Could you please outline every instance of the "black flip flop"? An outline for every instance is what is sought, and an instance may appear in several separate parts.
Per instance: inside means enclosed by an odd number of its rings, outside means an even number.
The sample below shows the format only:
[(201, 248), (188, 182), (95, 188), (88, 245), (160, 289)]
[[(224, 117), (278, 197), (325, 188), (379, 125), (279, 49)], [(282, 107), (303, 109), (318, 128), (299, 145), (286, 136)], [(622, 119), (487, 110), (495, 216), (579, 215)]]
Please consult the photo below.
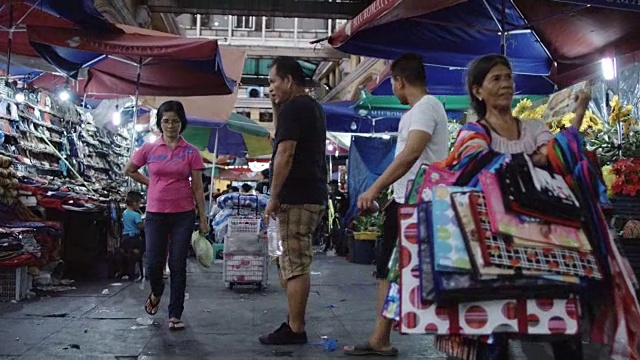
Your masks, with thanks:
[(156, 315), (158, 311), (160, 302), (162, 300), (159, 298), (157, 298), (157, 302), (154, 304), (152, 299), (153, 293), (150, 293), (145, 304), (145, 311), (150, 315)]
[(185, 325), (184, 324), (181, 320), (170, 320), (169, 323), (169, 330), (172, 331), (181, 331), (186, 329)]
[(392, 348), (388, 350), (379, 350), (372, 348), (368, 343), (364, 343), (366, 344), (357, 345), (351, 350), (344, 350), (344, 354), (348, 356), (370, 356), (391, 357), (397, 357), (399, 352), (397, 348)]

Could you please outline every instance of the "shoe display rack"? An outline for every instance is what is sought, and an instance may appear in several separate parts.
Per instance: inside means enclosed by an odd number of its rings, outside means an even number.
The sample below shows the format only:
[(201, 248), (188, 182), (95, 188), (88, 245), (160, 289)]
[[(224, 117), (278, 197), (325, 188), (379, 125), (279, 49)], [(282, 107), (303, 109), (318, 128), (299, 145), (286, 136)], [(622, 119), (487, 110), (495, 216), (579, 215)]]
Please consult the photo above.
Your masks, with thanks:
[(20, 177), (74, 188), (74, 192), (83, 194), (90, 198), (105, 200), (113, 196), (118, 197), (125, 193), (127, 184), (123, 172), (123, 167), (129, 155), (129, 142), (123, 134), (97, 128), (90, 113), (84, 109), (73, 104), (60, 101), (55, 96), (43, 90), (33, 89), (24, 91), (25, 98), (23, 102), (14, 101), (13, 89), (0, 84), (0, 133), (0, 155), (13, 159), (13, 167)]

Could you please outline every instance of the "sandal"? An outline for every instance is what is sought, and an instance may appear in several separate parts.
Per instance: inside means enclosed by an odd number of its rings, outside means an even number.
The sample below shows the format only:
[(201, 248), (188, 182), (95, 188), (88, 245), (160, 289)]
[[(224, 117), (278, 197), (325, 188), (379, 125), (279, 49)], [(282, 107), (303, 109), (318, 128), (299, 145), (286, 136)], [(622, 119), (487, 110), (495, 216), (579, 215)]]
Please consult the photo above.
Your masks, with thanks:
[(388, 350), (382, 350), (374, 349), (369, 343), (364, 343), (364, 344), (353, 346), (353, 349), (344, 349), (344, 354), (350, 356), (373, 356), (390, 357), (394, 357), (398, 356), (398, 348), (392, 348)]
[(176, 331), (185, 330), (185, 324), (180, 320), (176, 319), (172, 319), (170, 320), (169, 321), (169, 330), (172, 331)]
[(156, 315), (158, 311), (160, 302), (162, 300), (159, 298), (155, 298), (158, 300), (154, 303), (151, 297), (156, 297), (151, 293), (150, 293), (147, 300), (145, 304), (145, 311), (150, 315)]

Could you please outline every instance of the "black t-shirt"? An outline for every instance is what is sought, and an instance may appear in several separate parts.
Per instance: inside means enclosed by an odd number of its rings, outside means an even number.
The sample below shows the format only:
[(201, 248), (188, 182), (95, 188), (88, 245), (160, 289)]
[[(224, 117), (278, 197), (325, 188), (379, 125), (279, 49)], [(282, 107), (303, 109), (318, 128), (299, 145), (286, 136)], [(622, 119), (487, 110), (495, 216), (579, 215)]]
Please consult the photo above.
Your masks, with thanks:
[(267, 194), (269, 191), (269, 180), (265, 180), (258, 182), (258, 184), (256, 186), (256, 191), (258, 191), (262, 194)]
[(326, 204), (328, 200), (327, 177), (327, 165), (325, 153), (326, 149), (326, 121), (324, 112), (320, 104), (308, 95), (294, 97), (283, 105), (278, 116), (278, 123), (275, 136), (276, 141), (272, 160), (274, 159), (280, 142), (288, 140), (296, 141), (296, 148), (290, 172), (280, 193), (280, 203), (293, 205), (306, 204)]

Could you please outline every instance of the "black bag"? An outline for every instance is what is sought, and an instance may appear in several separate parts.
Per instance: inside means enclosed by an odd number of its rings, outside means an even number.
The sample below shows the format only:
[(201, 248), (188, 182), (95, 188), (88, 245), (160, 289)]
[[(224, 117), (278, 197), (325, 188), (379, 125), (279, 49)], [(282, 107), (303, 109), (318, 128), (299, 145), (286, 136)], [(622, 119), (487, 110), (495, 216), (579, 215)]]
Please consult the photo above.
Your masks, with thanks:
[(561, 176), (533, 166), (529, 158), (523, 154), (514, 154), (510, 162), (500, 168), (497, 172), (505, 202), (505, 207), (517, 213), (545, 220), (549, 222), (577, 228), (581, 228), (582, 211), (579, 203), (575, 195)]

